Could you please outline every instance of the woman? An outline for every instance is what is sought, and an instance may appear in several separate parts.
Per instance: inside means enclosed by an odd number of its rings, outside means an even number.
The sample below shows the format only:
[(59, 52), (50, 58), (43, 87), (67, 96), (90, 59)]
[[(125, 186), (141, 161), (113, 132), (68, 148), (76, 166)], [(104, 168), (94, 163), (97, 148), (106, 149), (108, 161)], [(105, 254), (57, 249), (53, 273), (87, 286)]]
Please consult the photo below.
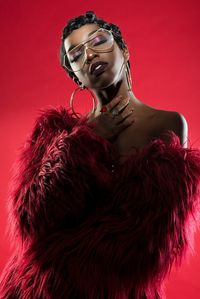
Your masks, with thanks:
[(9, 198), (11, 236), (15, 245), (15, 251), (4, 271), (1, 281), (0, 298), (71, 299), (150, 299), (161, 298), (163, 281), (174, 262), (179, 262), (188, 247), (192, 247), (191, 239), (194, 231), (194, 221), (199, 205), (200, 165), (200, 153), (198, 149), (187, 148), (187, 125), (184, 117), (176, 112), (158, 110), (146, 105), (136, 98), (131, 88), (129, 53), (118, 27), (97, 18), (92, 11), (69, 21), (63, 32), (61, 48), (61, 65), (81, 89), (87, 88), (97, 102), (92, 111), (85, 116), (79, 117), (73, 108), (74, 91), (71, 100), (73, 114), (63, 107), (47, 109), (40, 115), (20, 155)]
[[(160, 111), (146, 105), (135, 97), (131, 88), (129, 52), (119, 29), (116, 25), (110, 24), (96, 18), (93, 13), (88, 12), (85, 17), (80, 17), (72, 20), (65, 28), (63, 32), (63, 42), (61, 48), (61, 61), (69, 74), (78, 85), (92, 90), (98, 102), (96, 110), (91, 117), (93, 118), (98, 116), (98, 125), (106, 128), (101, 135), (106, 138), (117, 137), (116, 144), (117, 148), (123, 153), (131, 146), (142, 147), (150, 141), (153, 137), (157, 137), (167, 130), (173, 130), (179, 137), (182, 144), (187, 145), (187, 124), (185, 118), (180, 113), (168, 111)], [(109, 112), (106, 116), (102, 116), (100, 110), (102, 106), (110, 102), (107, 109), (111, 109), (118, 103), (118, 107), (114, 110), (119, 109), (121, 113), (112, 119)], [(130, 99), (129, 105), (124, 112), (122, 99)], [(97, 68), (96, 73), (91, 69), (96, 66)], [(121, 100), (119, 103), (119, 99), (114, 98), (121, 95)], [(84, 42), (84, 47), (79, 45)], [(127, 129), (121, 134), (120, 134), (123, 129)], [(142, 129), (142, 134), (137, 133)], [(71, 49), (74, 44), (75, 48)], [(133, 114), (130, 113), (134, 110)]]

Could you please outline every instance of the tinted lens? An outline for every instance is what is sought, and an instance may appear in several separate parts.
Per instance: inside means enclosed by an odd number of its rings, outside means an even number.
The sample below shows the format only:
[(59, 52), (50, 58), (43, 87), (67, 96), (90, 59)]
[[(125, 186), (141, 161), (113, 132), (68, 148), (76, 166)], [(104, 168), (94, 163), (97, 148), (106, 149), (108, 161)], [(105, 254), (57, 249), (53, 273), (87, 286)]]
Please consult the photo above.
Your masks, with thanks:
[[(81, 70), (81, 69), (83, 66), (85, 58), (85, 49), (84, 45), (81, 45), (76, 47), (69, 52), (67, 56), (68, 56), (68, 60), (70, 63), (72, 70), (76, 72), (77, 71)], [(69, 67), (68, 68), (69, 70)]]
[(112, 34), (108, 31), (98, 31), (94, 37), (88, 41), (88, 47), (89, 47), (97, 51), (101, 51), (109, 49), (112, 45), (113, 43)]
[(70, 51), (68, 56), (69, 58), (69, 60), (71, 64), (74, 63), (78, 63), (82, 55), (83, 57), (84, 53), (84, 46), (78, 46), (80, 47), (75, 47), (74, 49)]

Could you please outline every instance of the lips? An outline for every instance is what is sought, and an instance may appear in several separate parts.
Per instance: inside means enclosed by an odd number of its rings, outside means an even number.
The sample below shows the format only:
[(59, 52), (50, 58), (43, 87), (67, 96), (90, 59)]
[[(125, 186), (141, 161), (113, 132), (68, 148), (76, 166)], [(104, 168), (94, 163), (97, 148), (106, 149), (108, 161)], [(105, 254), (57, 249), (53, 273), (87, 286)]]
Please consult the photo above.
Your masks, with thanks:
[(108, 64), (107, 62), (99, 61), (94, 63), (93, 63), (90, 68), (90, 74), (95, 75), (97, 75), (103, 72)]

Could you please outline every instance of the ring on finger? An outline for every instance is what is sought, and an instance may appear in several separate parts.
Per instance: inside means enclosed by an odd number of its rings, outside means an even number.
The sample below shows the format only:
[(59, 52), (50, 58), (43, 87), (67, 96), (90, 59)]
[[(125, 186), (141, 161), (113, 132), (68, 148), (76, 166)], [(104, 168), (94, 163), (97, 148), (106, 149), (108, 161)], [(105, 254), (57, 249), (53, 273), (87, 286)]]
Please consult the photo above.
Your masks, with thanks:
[(113, 116), (114, 117), (118, 115), (119, 114), (119, 110), (116, 108), (114, 108), (111, 112)]

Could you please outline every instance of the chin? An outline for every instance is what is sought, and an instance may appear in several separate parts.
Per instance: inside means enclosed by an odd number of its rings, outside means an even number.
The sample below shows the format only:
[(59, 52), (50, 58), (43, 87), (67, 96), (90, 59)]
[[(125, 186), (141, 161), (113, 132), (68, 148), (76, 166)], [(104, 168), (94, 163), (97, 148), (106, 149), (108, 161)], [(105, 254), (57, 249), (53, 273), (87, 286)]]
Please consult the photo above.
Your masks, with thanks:
[(98, 77), (89, 84), (88, 87), (93, 89), (102, 90), (100, 89), (105, 89), (114, 84), (117, 84), (116, 79), (117, 78), (113, 78), (114, 76), (111, 77), (110, 74), (108, 78), (108, 76), (102, 76), (105, 74), (102, 74), (102, 75)]

